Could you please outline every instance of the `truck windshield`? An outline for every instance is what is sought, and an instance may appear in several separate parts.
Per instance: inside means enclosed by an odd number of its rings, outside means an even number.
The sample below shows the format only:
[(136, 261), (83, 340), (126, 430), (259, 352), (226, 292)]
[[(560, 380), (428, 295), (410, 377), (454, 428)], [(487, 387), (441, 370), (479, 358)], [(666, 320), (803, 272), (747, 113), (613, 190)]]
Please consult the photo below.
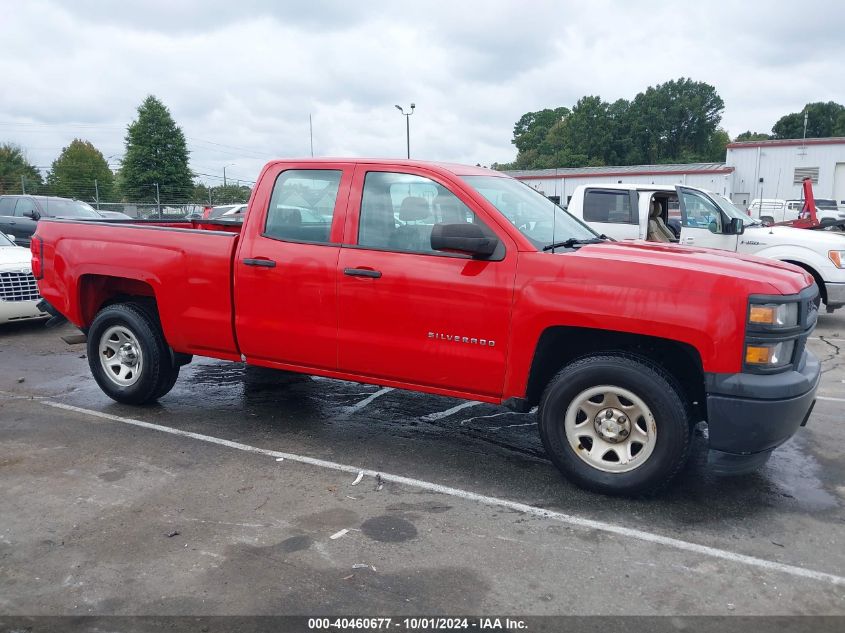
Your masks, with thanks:
[(573, 240), (591, 240), (599, 238), (597, 233), (544, 196), (524, 183), (508, 177), (484, 176), (464, 176), (463, 180), (472, 186), (504, 216), (539, 250), (552, 244)]
[(5, 247), (13, 247), (16, 245), (10, 241), (6, 236), (6, 235), (1, 232), (0, 233), (0, 248)]

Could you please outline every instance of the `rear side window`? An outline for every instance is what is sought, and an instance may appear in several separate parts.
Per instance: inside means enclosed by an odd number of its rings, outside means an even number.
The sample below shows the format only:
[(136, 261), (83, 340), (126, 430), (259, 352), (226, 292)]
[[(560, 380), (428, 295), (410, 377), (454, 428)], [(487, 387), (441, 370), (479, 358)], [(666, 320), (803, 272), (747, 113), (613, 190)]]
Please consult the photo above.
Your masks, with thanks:
[(265, 224), (264, 236), (280, 240), (321, 244), (330, 244), (329, 238), (342, 171), (338, 170), (288, 170), (279, 175), (274, 186)]
[(2, 197), (0, 200), (0, 215), (9, 216), (13, 215), (15, 204), (15, 198)]
[(584, 220), (590, 222), (625, 224), (638, 224), (638, 219), (635, 214), (631, 199), (630, 191), (596, 190), (589, 189), (585, 191), (584, 206)]

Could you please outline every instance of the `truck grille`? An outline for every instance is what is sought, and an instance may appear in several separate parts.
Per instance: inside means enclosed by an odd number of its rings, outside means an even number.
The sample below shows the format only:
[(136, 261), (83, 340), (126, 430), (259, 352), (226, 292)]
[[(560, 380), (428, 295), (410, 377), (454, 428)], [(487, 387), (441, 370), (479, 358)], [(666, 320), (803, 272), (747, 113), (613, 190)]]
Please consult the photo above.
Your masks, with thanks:
[(0, 301), (19, 302), (36, 300), (40, 298), (35, 278), (32, 273), (12, 272), (0, 272)]

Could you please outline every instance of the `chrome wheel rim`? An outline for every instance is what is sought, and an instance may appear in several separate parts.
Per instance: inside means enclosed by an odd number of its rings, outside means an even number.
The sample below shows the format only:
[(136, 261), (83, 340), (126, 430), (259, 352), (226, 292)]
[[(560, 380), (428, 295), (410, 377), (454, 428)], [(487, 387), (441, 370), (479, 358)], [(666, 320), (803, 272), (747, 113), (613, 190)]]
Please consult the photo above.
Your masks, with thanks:
[(127, 387), (136, 383), (139, 379), (143, 370), (144, 360), (140, 345), (135, 335), (126, 326), (116, 325), (107, 329), (100, 338), (99, 349), (99, 359), (106, 376), (114, 383), (122, 387)]
[(615, 473), (629, 472), (643, 465), (649, 458), (655, 447), (657, 435), (657, 426), (651, 411), (644, 401), (631, 391), (613, 385), (601, 385), (583, 391), (573, 399), (565, 413), (564, 426), (567, 440), (577, 456), (592, 467), (604, 472)]

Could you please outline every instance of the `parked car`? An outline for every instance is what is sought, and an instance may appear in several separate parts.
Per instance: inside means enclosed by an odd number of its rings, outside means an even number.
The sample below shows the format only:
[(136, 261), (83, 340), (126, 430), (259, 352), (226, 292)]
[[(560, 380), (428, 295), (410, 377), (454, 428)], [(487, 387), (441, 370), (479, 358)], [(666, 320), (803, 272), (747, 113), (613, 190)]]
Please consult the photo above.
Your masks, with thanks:
[(28, 246), (39, 220), (43, 218), (66, 218), (96, 220), (103, 218), (91, 205), (81, 201), (58, 197), (21, 195), (1, 195), (0, 200), (0, 232), (15, 235), (18, 244)]
[[(570, 212), (599, 232), (619, 240), (638, 239), (669, 242), (678, 239), (681, 244), (706, 247), (769, 258), (797, 265), (811, 274), (818, 285), (828, 313), (845, 306), (845, 240), (841, 234), (820, 230), (808, 230), (782, 226), (765, 227), (760, 221), (749, 217), (723, 196), (694, 187), (644, 184), (581, 185), (573, 193), (569, 207)], [(666, 224), (666, 209), (674, 202), (680, 203), (681, 229), (679, 238), (660, 239), (660, 223)], [(652, 228), (659, 232), (653, 235)]]
[(7, 235), (0, 233), (0, 324), (16, 321), (48, 318), (49, 315), (36, 307), (40, 299), (35, 279), (31, 270), (31, 255), (29, 250), (19, 246)]
[[(45, 301), (88, 334), (88, 364), (101, 390), (118, 402), (137, 404), (159, 399), (173, 387), (181, 368), (194, 354), (274, 368), (501, 404), (526, 412), (537, 404), (540, 436), (552, 461), (571, 480), (594, 491), (637, 495), (662, 488), (683, 466), (695, 423), (706, 419), (714, 468), (738, 473), (757, 466), (808, 421), (820, 376), (820, 363), (805, 346), (817, 320), (819, 292), (810, 274), (790, 264), (718, 251), (609, 241), (522, 182), (484, 168), (400, 160), (313, 159), (270, 162), (262, 171), (243, 224), (158, 226), (42, 221), (32, 242), (33, 266)], [(322, 221), (312, 222), (299, 211), (304, 208)], [(327, 208), (333, 221), (321, 220)]]

